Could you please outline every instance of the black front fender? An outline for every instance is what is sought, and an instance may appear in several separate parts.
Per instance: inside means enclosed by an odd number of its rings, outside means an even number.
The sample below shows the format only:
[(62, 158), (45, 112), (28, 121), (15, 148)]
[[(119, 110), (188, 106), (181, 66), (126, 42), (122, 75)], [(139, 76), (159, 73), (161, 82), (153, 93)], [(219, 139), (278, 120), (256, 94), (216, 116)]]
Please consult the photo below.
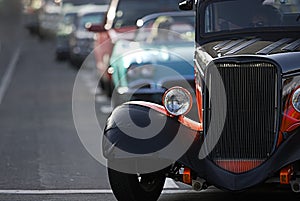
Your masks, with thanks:
[(175, 161), (181, 157), (188, 149), (199, 135), (199, 131), (192, 129), (178, 121), (178, 117), (171, 117), (166, 114), (159, 105), (151, 104), (152, 107), (146, 104), (130, 102), (116, 107), (108, 119), (104, 130), (103, 149), (103, 154), (107, 159), (122, 158), (143, 157), (148, 156), (168, 159)]

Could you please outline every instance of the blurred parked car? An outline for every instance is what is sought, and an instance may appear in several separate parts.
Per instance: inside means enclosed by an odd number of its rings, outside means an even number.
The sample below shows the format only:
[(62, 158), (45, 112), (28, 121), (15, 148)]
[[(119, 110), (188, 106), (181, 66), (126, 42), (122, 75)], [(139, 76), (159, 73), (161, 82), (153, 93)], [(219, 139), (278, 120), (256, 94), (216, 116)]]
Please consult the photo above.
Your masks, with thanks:
[(45, 0), (45, 2), (40, 10), (38, 17), (39, 27), (38, 33), (40, 38), (50, 38), (54, 37), (58, 29), (58, 23), (60, 20), (62, 7), (61, 9), (61, 1), (49, 0)]
[(58, 30), (56, 34), (56, 52), (55, 50), (56, 55), (56, 59), (60, 60), (64, 60), (68, 58), (70, 53), (70, 48), (69, 44), (70, 36), (74, 27), (74, 24), (78, 10), (80, 10), (81, 6), (69, 6), (63, 9), (65, 10), (62, 12), (62, 16), (59, 23), (58, 24)]
[(69, 43), (70, 47), (70, 60), (73, 65), (80, 66), (88, 55), (91, 53), (94, 48), (95, 34), (87, 30), (87, 27), (91, 26), (91, 24), (97, 24), (103, 21), (109, 5), (86, 5), (79, 10), (76, 16), (74, 24), (75, 29), (73, 29), (71, 34)]
[(24, 25), (30, 32), (30, 33), (34, 34), (38, 33), (39, 26), (38, 17), (39, 12), (41, 8), (44, 3), (44, 0), (23, 0), (23, 13)]
[(115, 89), (112, 95), (114, 106), (130, 100), (146, 100), (161, 104), (162, 96), (165, 91), (173, 86), (181, 86), (190, 90), (191, 94), (194, 94), (194, 70), (193, 63), (194, 41), (194, 12), (171, 12), (157, 13), (146, 16), (137, 21), (138, 30), (136, 30), (134, 40), (121, 39), (116, 42), (113, 48), (109, 71), (112, 73), (113, 83)]
[(51, 38), (55, 37), (59, 27), (59, 22), (64, 11), (65, 7), (74, 6), (80, 6), (89, 4), (100, 5), (104, 5), (108, 4), (107, 0), (42, 0), (44, 1), (43, 5), (40, 10), (38, 17), (39, 27), (39, 36), (42, 38)]
[(65, 4), (73, 4), (75, 6), (87, 4), (103, 5), (104, 5), (108, 4), (110, 0), (61, 0), (62, 5)]
[(108, 72), (109, 59), (111, 55), (114, 42), (118, 39), (124, 38), (128, 39), (132, 39), (134, 35), (133, 32), (127, 33), (130, 31), (135, 29), (136, 20), (146, 15), (157, 12), (172, 11), (179, 10), (177, 5), (178, 0), (153, 0), (149, 1), (131, 0), (111, 0), (106, 17), (102, 24), (91, 26), (89, 30), (91, 31), (98, 32), (97, 36), (97, 40), (95, 44), (95, 58), (98, 71), (100, 77), (100, 85), (101, 87), (107, 95), (111, 96), (112, 90), (113, 90), (112, 85), (111, 76)]

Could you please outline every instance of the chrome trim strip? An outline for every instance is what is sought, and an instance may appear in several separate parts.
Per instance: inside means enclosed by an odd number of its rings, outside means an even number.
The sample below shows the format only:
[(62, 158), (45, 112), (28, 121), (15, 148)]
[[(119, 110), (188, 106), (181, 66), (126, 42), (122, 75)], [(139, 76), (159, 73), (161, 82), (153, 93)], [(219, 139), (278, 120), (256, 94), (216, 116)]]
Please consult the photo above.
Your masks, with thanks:
[(203, 70), (200, 65), (198, 61), (196, 60), (198, 59), (194, 59), (194, 62), (198, 71), (200, 72), (202, 77), (204, 77), (204, 73)]
[(254, 38), (256, 39), (252, 39), (244, 43), (243, 43), (235, 48), (232, 49), (224, 54), (225, 55), (234, 54), (251, 45), (260, 40), (262, 39), (258, 38)]
[(275, 49), (288, 42), (292, 40), (291, 38), (284, 38), (276, 42), (269, 45), (261, 50), (255, 53), (257, 54), (266, 55), (273, 51)]
[(293, 51), (297, 49), (300, 45), (300, 39), (297, 40), (287, 45), (282, 48), (283, 51)]
[(232, 41), (230, 40), (224, 40), (226, 41), (222, 41), (222, 42), (218, 44), (213, 47), (213, 50), (217, 51), (218, 50), (226, 45), (230, 42)]
[(231, 42), (224, 47), (217, 51), (220, 52), (225, 52), (237, 45), (245, 41), (245, 39), (238, 39), (240, 40), (236, 40)]

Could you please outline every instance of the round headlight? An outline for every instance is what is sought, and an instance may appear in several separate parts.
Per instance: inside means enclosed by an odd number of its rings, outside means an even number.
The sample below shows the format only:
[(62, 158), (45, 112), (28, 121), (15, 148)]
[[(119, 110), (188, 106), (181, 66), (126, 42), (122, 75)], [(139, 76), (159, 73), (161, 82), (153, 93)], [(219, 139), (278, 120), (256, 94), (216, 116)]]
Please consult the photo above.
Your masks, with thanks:
[(294, 93), (292, 99), (292, 104), (294, 108), (297, 112), (300, 112), (300, 88), (298, 88)]
[(176, 116), (183, 115), (187, 114), (190, 110), (192, 106), (192, 97), (188, 90), (185, 89), (181, 87), (173, 87), (168, 90), (165, 93), (163, 97), (163, 104), (167, 111), (172, 115)]

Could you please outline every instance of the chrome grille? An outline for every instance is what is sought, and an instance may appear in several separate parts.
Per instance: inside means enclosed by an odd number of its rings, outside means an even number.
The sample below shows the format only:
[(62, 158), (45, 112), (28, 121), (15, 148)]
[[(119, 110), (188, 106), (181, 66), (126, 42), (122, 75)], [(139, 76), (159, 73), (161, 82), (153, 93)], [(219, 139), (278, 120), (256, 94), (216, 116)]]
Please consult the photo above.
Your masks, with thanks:
[[(277, 112), (277, 69), (273, 64), (264, 62), (258, 62), (252, 63), (229, 63), (215, 64), (222, 79), (227, 99), (227, 111), (224, 125), (219, 140), (213, 137), (209, 140), (213, 140), (218, 143), (210, 153), (210, 158), (218, 164), (223, 164), (222, 166), (226, 169), (226, 161), (230, 161), (231, 164), (240, 165), (244, 165), (247, 160), (253, 160), (258, 165), (257, 161), (262, 161), (266, 159), (272, 151), (276, 138), (276, 128), (277, 124), (276, 120)], [(217, 77), (208, 70), (207, 83), (210, 90), (210, 96), (218, 96), (221, 82), (216, 81)], [(208, 104), (206, 117), (208, 122), (205, 127), (211, 126), (212, 128), (220, 126), (216, 123), (210, 123), (211, 116), (210, 112), (213, 110), (217, 112), (223, 110), (224, 104), (218, 104), (214, 105)], [(232, 171), (240, 172), (240, 170), (247, 171), (248, 169), (244, 167), (235, 167)], [(231, 163), (234, 161), (243, 161), (243, 163)], [(208, 97), (206, 102), (210, 102)], [(253, 169), (255, 166), (251, 166)]]

